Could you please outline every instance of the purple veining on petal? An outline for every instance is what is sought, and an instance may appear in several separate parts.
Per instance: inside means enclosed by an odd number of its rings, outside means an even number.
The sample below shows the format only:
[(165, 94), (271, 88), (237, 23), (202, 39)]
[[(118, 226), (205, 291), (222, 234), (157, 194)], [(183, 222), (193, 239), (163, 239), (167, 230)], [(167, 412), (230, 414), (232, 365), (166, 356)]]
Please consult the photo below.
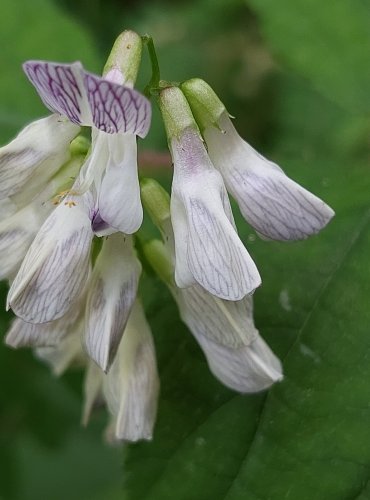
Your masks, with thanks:
[(108, 133), (126, 132), (135, 134), (141, 137), (145, 137), (150, 127), (151, 113), (151, 108), (150, 103), (143, 95), (131, 88), (116, 84), (112, 82), (89, 73), (85, 73), (84, 77), (87, 94), (95, 126), (101, 130)]
[(82, 120), (81, 113), (82, 115), (81, 105), (84, 98), (84, 89), (81, 89), (74, 73), (77, 71), (82, 72), (82, 67), (79, 62), (72, 65), (51, 63), (42, 61), (28, 61), (22, 66), (27, 76), (36, 89), (45, 105), (53, 112), (57, 112), (68, 117), (74, 123), (81, 124)]

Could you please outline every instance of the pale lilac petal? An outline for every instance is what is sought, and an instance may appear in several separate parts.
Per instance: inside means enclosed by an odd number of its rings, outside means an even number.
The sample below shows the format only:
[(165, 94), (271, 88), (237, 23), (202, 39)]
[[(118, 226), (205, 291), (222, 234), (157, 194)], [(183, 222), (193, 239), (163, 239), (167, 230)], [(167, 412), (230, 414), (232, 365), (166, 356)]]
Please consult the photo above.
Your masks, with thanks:
[[(174, 230), (176, 250), (176, 263), (175, 276), (178, 286), (189, 286), (195, 281), (212, 294), (220, 298), (230, 300), (239, 300), (259, 286), (261, 281), (257, 268), (238, 236), (224, 184), (220, 174), (213, 168), (198, 132), (190, 128), (185, 130), (180, 138), (172, 138), (171, 148), (174, 164), (174, 175), (172, 187), (171, 218)], [(193, 280), (189, 279), (192, 274)]]
[(231, 348), (238, 348), (244, 345), (248, 345), (258, 336), (258, 332), (254, 326), (253, 315), (252, 297), (248, 296), (241, 300), (237, 301), (233, 301), (223, 300), (207, 292), (198, 285), (196, 285), (177, 292), (179, 302), (180, 299), (185, 306), (181, 308), (183, 320), (187, 323), (192, 330), (196, 329), (202, 335), (212, 340)]
[(274, 171), (268, 172), (266, 167), (260, 171), (256, 164), (248, 172), (238, 170), (236, 167), (228, 178), (228, 189), (238, 202), (240, 210), (245, 218), (254, 228), (260, 234), (270, 239), (286, 241), (304, 239), (319, 232), (331, 219), (334, 215), (334, 211), (320, 199), (294, 182), (284, 174)]
[(83, 290), (88, 276), (90, 247), (93, 235), (89, 216), (90, 207), (86, 205), (83, 197), (65, 199), (52, 213), (44, 223), (33, 242), (9, 291), (8, 298), (8, 307), (12, 308), (16, 315), (26, 321), (36, 323), (42, 323), (56, 319), (64, 315)]
[(151, 105), (147, 98), (132, 88), (122, 85), (113, 82), (89, 73), (85, 72), (84, 78), (88, 99), (92, 114), (94, 125), (100, 130), (111, 134), (121, 132), (134, 134), (144, 138), (147, 134), (150, 126), (151, 116)]
[(189, 268), (196, 281), (208, 291), (220, 298), (230, 300), (240, 300), (246, 295), (254, 291), (261, 283), (258, 271), (252, 259), (242, 243), (224, 211), (219, 190), (215, 185), (215, 189), (211, 189), (202, 191), (193, 189), (184, 200), (185, 209), (187, 214), (189, 238), (188, 247), (188, 262)]
[(235, 349), (219, 344), (204, 336), (199, 334), (198, 330), (191, 330), (203, 350), (208, 362), (209, 367), (213, 374), (224, 384), (228, 387), (236, 391), (243, 393), (254, 393), (269, 388), (273, 383), (281, 381), (283, 378), (281, 363), (261, 337), (259, 335), (250, 345), (240, 347)]
[(55, 346), (59, 338), (63, 337), (65, 333), (65, 322), (61, 319), (41, 324), (35, 324), (26, 322), (19, 318), (16, 318), (13, 322), (11, 327), (5, 338), (5, 343), (13, 348), (26, 347), (36, 347)]
[(66, 315), (56, 320), (40, 324), (30, 323), (26, 322), (19, 318), (14, 319), (5, 339), (6, 344), (14, 348), (27, 347), (57, 347), (60, 342), (64, 338), (74, 330), (81, 315), (81, 304), (78, 302), (68, 310)]
[(321, 200), (285, 175), (283, 171), (275, 164), (267, 160), (258, 153), (238, 135), (228, 116), (224, 114), (219, 121), (222, 132), (216, 127), (206, 129), (205, 135), (210, 157), (216, 168), (221, 172), (228, 190), (237, 201), (244, 217), (256, 230), (259, 234), (267, 238), (277, 240), (291, 240), (304, 239), (320, 231), (330, 220), (334, 214), (333, 210)]
[(171, 290), (178, 304), (182, 320), (186, 323), (203, 350), (212, 373), (225, 385), (239, 392), (246, 393), (259, 391), (267, 388), (275, 382), (282, 380), (282, 368), (280, 362), (260, 336), (254, 325), (252, 313), (252, 297), (245, 297), (242, 301), (235, 302), (222, 300), (202, 290), (199, 286), (181, 290), (172, 288)]
[(116, 135), (109, 138), (109, 158), (106, 165), (106, 169), (98, 194), (98, 207), (100, 217), (110, 226), (119, 231), (129, 234), (136, 232), (141, 227), (143, 216), (143, 212), (140, 197), (140, 189), (137, 170), (137, 151), (136, 140), (134, 136), (124, 136)]
[(60, 168), (70, 157), (69, 144), (78, 133), (80, 128), (55, 114), (33, 122), (21, 131), (13, 141), (0, 149), (0, 199), (12, 196), (22, 191), (22, 204), (28, 203), (36, 193), (41, 191), (44, 185)]
[(92, 122), (91, 112), (87, 97), (84, 80), (84, 71), (81, 63), (77, 62), (70, 64), (62, 64), (43, 61), (28, 61), (22, 66), (27, 76), (36, 89), (45, 105), (51, 110), (67, 117), (72, 123), (90, 126)]
[(112, 438), (118, 440), (137, 441), (141, 439), (151, 439), (157, 410), (157, 402), (159, 385), (154, 346), (150, 328), (146, 320), (142, 306), (136, 301), (130, 317), (115, 360), (108, 374), (104, 380), (103, 390), (108, 406), (113, 417), (114, 426)]
[(135, 254), (131, 237), (116, 233), (105, 240), (101, 251), (96, 262), (92, 279), (90, 284), (86, 310), (85, 327), (85, 348), (88, 354), (105, 372), (109, 370), (110, 366), (114, 359), (136, 296), (141, 266)]

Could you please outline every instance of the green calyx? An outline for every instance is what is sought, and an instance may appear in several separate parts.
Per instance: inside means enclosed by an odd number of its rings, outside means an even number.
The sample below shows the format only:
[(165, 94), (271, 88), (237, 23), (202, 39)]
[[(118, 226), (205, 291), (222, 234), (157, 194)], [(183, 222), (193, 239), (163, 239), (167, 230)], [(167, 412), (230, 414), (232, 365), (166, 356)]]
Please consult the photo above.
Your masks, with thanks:
[(184, 94), (180, 88), (176, 86), (168, 86), (159, 91), (157, 100), (161, 112), (169, 142), (174, 138), (179, 138), (185, 129), (190, 128), (198, 131), (198, 127), (188, 102)]
[(151, 178), (141, 178), (140, 183), (141, 197), (144, 208), (145, 208), (154, 224), (160, 229), (162, 229), (164, 224), (170, 219), (170, 197), (166, 190), (155, 180)]
[(197, 123), (202, 133), (207, 128), (216, 126), (217, 128), (220, 117), (225, 111), (225, 107), (211, 87), (203, 80), (197, 78), (193, 78), (182, 83), (180, 87), (188, 102)]
[(118, 36), (113, 46), (103, 71), (103, 76), (108, 78), (118, 83), (124, 83), (127, 85), (133, 85), (136, 80), (141, 60), (143, 43), (141, 37), (135, 32), (127, 29)]
[(174, 281), (173, 275), (174, 267), (172, 262), (168, 251), (165, 246), (163, 242), (157, 239), (153, 239), (146, 242), (142, 245), (142, 250), (146, 259), (149, 263), (155, 272), (159, 277), (162, 281), (169, 285), (173, 285)]
[(91, 143), (89, 139), (81, 135), (79, 135), (74, 139), (72, 141), (69, 148), (72, 157), (76, 156), (85, 155), (86, 155), (90, 149)]

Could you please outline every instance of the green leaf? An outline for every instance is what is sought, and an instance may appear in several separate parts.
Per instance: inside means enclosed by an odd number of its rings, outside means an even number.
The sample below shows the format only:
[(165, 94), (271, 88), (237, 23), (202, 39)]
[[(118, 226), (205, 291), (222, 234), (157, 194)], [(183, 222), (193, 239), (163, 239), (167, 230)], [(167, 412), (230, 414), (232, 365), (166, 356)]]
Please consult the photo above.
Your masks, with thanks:
[[(175, 307), (160, 284), (151, 279), (146, 293), (153, 298), (149, 305), (149, 315), (157, 344), (162, 388), (158, 421), (153, 442), (131, 446), (126, 461), (125, 490), (128, 500), (186, 500), (193, 497), (199, 500), (247, 500), (268, 499), (333, 500), (366, 498), (366, 485), (370, 477), (370, 384), (370, 310), (368, 300), (370, 292), (370, 269), (368, 264), (370, 245), (370, 179), (367, 162), (368, 148), (365, 137), (353, 133), (353, 129), (362, 130), (362, 118), (356, 118), (315, 90), (307, 80), (283, 71), (276, 80), (277, 96), (272, 157), (284, 167), (288, 174), (329, 203), (336, 211), (336, 218), (321, 234), (307, 241), (291, 244), (264, 242), (256, 239), (246, 223), (239, 220), (241, 233), (262, 274), (263, 286), (255, 294), (255, 321), (262, 335), (283, 360), (285, 380), (267, 393), (248, 396), (237, 395), (222, 387), (210, 374), (200, 350), (179, 320)], [(170, 302), (163, 308), (164, 299)]]
[(247, 0), (262, 20), (262, 30), (276, 55), (283, 63), (310, 80), (324, 94), (349, 110), (370, 113), (370, 67), (368, 60), (370, 41), (370, 14), (369, 3), (365, 0), (345, 0), (323, 2), (319, 0)]

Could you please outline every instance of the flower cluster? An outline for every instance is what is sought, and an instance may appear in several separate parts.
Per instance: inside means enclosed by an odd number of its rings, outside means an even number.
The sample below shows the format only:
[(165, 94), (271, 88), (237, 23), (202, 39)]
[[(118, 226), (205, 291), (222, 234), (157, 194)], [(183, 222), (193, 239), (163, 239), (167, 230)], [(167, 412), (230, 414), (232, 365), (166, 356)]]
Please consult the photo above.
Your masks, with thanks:
[[(204, 81), (195, 78), (176, 86), (158, 81), (152, 85), (164, 122), (174, 165), (171, 198), (153, 179), (138, 181), (137, 136), (145, 138), (152, 118), (149, 99), (133, 88), (140, 64), (143, 41), (136, 33), (127, 30), (118, 37), (101, 77), (85, 71), (80, 63), (64, 64), (31, 60), (24, 64), (24, 71), (52, 115), (30, 124), (9, 144), (0, 149), (0, 205), (4, 216), (0, 226), (1, 278), (10, 281), (7, 305), (16, 315), (5, 341), (14, 348), (29, 346), (60, 375), (71, 363), (81, 362), (86, 368), (83, 422), (87, 422), (96, 401), (104, 399), (112, 417), (107, 434), (112, 441), (150, 439), (155, 421), (159, 384), (153, 339), (137, 292), (142, 268), (134, 246), (141, 244), (142, 253), (171, 291), (184, 321), (204, 352), (211, 371), (226, 386), (243, 393), (259, 391), (282, 379), (282, 366), (254, 327), (251, 294), (262, 283), (257, 267), (238, 235), (231, 208), (228, 193), (236, 200), (245, 219), (263, 238), (279, 240), (303, 239), (323, 229), (334, 213), (325, 203), (290, 179), (278, 166), (262, 157), (238, 135), (223, 104)], [(142, 244), (136, 236), (143, 219), (142, 201), (147, 212), (162, 234), (162, 241), (152, 240)], [(83, 134), (80, 127), (88, 127), (91, 143)]]

